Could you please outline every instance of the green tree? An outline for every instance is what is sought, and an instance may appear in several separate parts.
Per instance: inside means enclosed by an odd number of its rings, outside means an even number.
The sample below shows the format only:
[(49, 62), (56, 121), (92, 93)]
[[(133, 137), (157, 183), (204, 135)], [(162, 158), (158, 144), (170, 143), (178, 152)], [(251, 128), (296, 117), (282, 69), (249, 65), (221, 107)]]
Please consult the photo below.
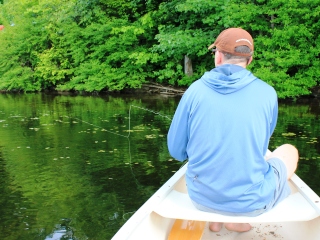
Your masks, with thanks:
[[(213, 62), (207, 57), (206, 48), (223, 29), (230, 27), (241, 27), (249, 31), (255, 39), (255, 61), (249, 67), (256, 75), (276, 88), (280, 98), (293, 97), (310, 94), (310, 88), (319, 84), (319, 20), (319, 1), (290, 1), (278, 0), (268, 1), (260, 0), (254, 1), (250, 0), (246, 1), (214, 1), (202, 0), (194, 1), (189, 0), (185, 1), (172, 1), (162, 4), (159, 9), (169, 13), (164, 15), (168, 23), (159, 27), (160, 32), (156, 37), (160, 43), (154, 48), (165, 54), (168, 59), (166, 65), (158, 71), (158, 79), (165, 79), (173, 84), (188, 84), (202, 74), (205, 69), (213, 68)], [(192, 57), (196, 69), (194, 78), (185, 81), (182, 71), (182, 61), (184, 53)]]
[[(139, 0), (126, 1), (116, 0), (28, 1), (9, 0), (3, 2), (0, 12), (0, 22), (6, 26), (0, 33), (0, 49), (3, 54), (0, 57), (0, 90), (38, 91), (44, 89), (87, 91), (121, 90), (125, 88), (139, 88), (143, 83), (151, 81), (178, 86), (188, 86), (205, 72), (214, 67), (214, 62), (207, 48), (222, 30), (229, 27), (241, 27), (249, 31), (255, 39), (254, 61), (249, 67), (254, 74), (275, 87), (280, 98), (295, 97), (309, 94), (311, 88), (319, 84), (319, 30), (320, 0), (287, 1), (281, 0), (245, 0), (219, 0), (215, 1), (203, 0), (172, 0), (168, 1), (152, 0), (145, 1)], [(186, 56), (192, 60), (193, 75), (185, 75), (184, 60)]]
[[(234, 22), (236, 26), (240, 26), (251, 32), (255, 40), (255, 48), (254, 59), (251, 69), (256, 75), (276, 88), (280, 98), (293, 97), (310, 94), (310, 88), (319, 83), (319, 48), (319, 27), (318, 18), (320, 13), (319, 0), (313, 1), (287, 1), (283, 0), (261, 1), (232, 1), (233, 3), (228, 5), (227, 11), (225, 15), (233, 17), (228, 20)], [(311, 7), (314, 11), (309, 11)]]
[(39, 90), (40, 88), (34, 81), (32, 74), (32, 70), (36, 61), (36, 53), (35, 49), (39, 48), (40, 42), (36, 37), (39, 33), (39, 29), (37, 29), (31, 21), (24, 22), (22, 16), (16, 14), (16, 12), (22, 12), (27, 11), (28, 8), (32, 3), (21, 2), (20, 4), (16, 1), (10, 1), (1, 7), (1, 18), (5, 28), (0, 34), (0, 42), (1, 40), (0, 49), (1, 52), (0, 71), (1, 80), (0, 85), (0, 89), (5, 88), (9, 90), (18, 89), (22, 89)]
[[(158, 44), (153, 47), (153, 50), (161, 54), (165, 60), (161, 62), (161, 67), (155, 72), (157, 77), (158, 81), (175, 85), (187, 86), (197, 79), (207, 70), (213, 67), (214, 63), (212, 57), (208, 52), (207, 48), (212, 42), (215, 36), (221, 28), (215, 29), (212, 28), (212, 22), (208, 21), (206, 17), (209, 14), (218, 14), (220, 10), (221, 6), (219, 1), (208, 1), (204, 0), (196, 1), (185, 1), (173, 0), (175, 1), (164, 2), (160, 4), (159, 9), (154, 15), (154, 19), (158, 19), (157, 25), (160, 32), (154, 37), (158, 40)], [(188, 76), (184, 74), (184, 55), (192, 59), (194, 74), (193, 76)]]

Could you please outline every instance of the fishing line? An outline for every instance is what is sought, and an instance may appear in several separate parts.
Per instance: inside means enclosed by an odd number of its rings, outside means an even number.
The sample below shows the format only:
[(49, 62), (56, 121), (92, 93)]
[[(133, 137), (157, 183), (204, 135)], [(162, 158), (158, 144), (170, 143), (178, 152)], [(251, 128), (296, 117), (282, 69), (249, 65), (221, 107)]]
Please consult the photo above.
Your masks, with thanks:
[(126, 135), (122, 134), (112, 131), (106, 129), (100, 126), (86, 121), (76, 117), (63, 116), (70, 119), (72, 119), (82, 122), (96, 128), (102, 129), (100, 130), (103, 131), (122, 137), (126, 138), (128, 141), (129, 161), (129, 166), (131, 170), (131, 172), (134, 178), (137, 185), (138, 186), (140, 186), (141, 185), (136, 178), (136, 177), (133, 171), (132, 164), (131, 144), (130, 139), (130, 135), (133, 130), (131, 130), (131, 114), (132, 108), (136, 108), (145, 111), (150, 112), (154, 114), (167, 119), (171, 121), (173, 119), (172, 118), (159, 112), (157, 112), (153, 110), (138, 106), (134, 105), (130, 105), (128, 115), (128, 134)]
[(150, 112), (165, 118), (169, 119), (171, 122), (172, 118), (171, 118), (166, 115), (161, 114), (160, 112), (156, 112), (152, 110), (145, 108), (133, 105), (130, 105), (129, 112), (129, 125), (128, 129), (129, 133), (128, 132), (128, 137), (130, 136), (131, 128), (131, 124), (130, 126), (131, 122), (130, 120), (131, 118), (131, 111), (132, 107), (135, 108), (136, 108), (146, 111)]
[[(113, 134), (127, 138), (130, 136), (131, 128), (131, 110), (132, 108), (136, 108), (153, 113), (162, 117), (166, 118), (171, 121), (173, 119), (168, 116), (152, 110), (145, 108), (133, 105), (130, 105), (128, 116), (129, 120), (128, 121), (128, 135), (125, 135), (114, 132), (106, 129), (102, 127), (78, 118), (74, 117), (72, 118), (77, 120), (92, 126), (98, 128), (102, 129), (102, 130), (110, 133)], [(63, 116), (69, 118), (71, 118), (68, 116)]]
[[(126, 135), (120, 134), (113, 131), (108, 130), (102, 127), (75, 117), (72, 118), (82, 122), (92, 126), (96, 128), (100, 128), (103, 131), (126, 138), (127, 138), (128, 142), (129, 160), (129, 165), (133, 176), (138, 187), (140, 184), (136, 178), (136, 177), (133, 171), (132, 164), (131, 145), (130, 138), (130, 133), (134, 131), (132, 130), (131, 129), (131, 112), (132, 108), (136, 108), (145, 111), (150, 112), (154, 114), (167, 119), (171, 121), (172, 119), (172, 117), (170, 117), (159, 112), (146, 108), (134, 105), (130, 105), (128, 115), (128, 134)], [(186, 161), (179, 167), (181, 168), (188, 162)], [(64, 117), (71, 118), (67, 116), (66, 116)]]
[[(138, 188), (142, 186), (137, 179), (133, 169), (132, 159), (131, 148), (130, 134), (135, 131), (131, 128), (131, 117), (133, 108), (138, 109), (152, 113), (168, 120), (171, 122), (172, 118), (166, 115), (156, 111), (146, 108), (134, 105), (130, 105), (128, 113), (128, 134), (126, 135), (112, 131), (108, 130), (105, 128), (100, 126), (78, 118), (77, 117), (73, 117), (73, 119), (82, 122), (91, 126), (102, 130), (115, 135), (126, 138), (128, 141), (128, 147), (129, 163), (129, 167), (135, 183)], [(134, 214), (135, 210), (130, 212), (124, 213), (122, 215), (123, 220), (127, 220), (130, 215)], [(68, 116), (64, 117), (70, 118), (72, 118)], [(185, 164), (184, 162), (180, 168)]]
[[(110, 133), (113, 134), (127, 138), (130, 136), (128, 135), (129, 136), (124, 135), (111, 131), (108, 130), (100, 126), (88, 122), (83, 120), (76, 117), (72, 117), (72, 118), (87, 124), (93, 126), (93, 127), (102, 129), (102, 131), (105, 131)], [(70, 119), (71, 117), (67, 116), (63, 116)], [(130, 116), (129, 118), (129, 123), (130, 121)]]

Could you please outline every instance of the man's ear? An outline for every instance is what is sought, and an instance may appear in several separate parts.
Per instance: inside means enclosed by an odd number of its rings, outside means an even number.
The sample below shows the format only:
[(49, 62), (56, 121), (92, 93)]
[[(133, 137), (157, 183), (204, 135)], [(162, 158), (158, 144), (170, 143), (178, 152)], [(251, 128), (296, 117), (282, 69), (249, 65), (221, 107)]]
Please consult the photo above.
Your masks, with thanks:
[(252, 56), (251, 56), (248, 61), (247, 64), (248, 65), (252, 62), (253, 58)]
[(218, 50), (215, 54), (215, 65), (216, 67), (222, 65), (223, 61), (223, 53), (222, 53), (219, 51)]

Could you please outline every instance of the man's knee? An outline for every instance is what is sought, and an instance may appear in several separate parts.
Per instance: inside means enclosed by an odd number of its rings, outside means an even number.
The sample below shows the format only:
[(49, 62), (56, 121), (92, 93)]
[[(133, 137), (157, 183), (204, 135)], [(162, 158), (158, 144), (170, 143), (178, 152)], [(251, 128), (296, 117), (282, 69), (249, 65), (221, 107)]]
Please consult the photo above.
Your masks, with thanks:
[(297, 163), (299, 159), (299, 155), (298, 151), (296, 147), (290, 144), (285, 144), (281, 146), (285, 147), (284, 148), (284, 152), (285, 150), (286, 154), (290, 160), (291, 161), (295, 162)]
[(279, 158), (284, 159), (282, 158), (287, 159), (296, 162), (297, 162), (299, 158), (299, 154), (297, 148), (294, 146), (290, 144), (283, 144), (272, 152), (269, 156), (276, 157), (278, 156)]
[(268, 157), (268, 159), (271, 158), (277, 158), (281, 160), (285, 165), (287, 169), (287, 174), (288, 180), (292, 176), (296, 169), (298, 164), (299, 154), (297, 148), (290, 144), (286, 144), (282, 145), (272, 152)]
[(288, 151), (292, 151), (294, 153), (298, 154), (298, 151), (296, 147), (290, 144), (283, 144), (282, 146), (288, 150)]

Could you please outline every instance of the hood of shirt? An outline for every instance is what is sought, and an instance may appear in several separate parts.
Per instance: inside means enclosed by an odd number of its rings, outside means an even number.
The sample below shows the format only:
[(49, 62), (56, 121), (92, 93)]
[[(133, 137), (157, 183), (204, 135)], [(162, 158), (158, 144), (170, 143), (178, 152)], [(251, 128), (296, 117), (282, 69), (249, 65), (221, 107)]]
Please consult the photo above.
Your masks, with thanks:
[(222, 94), (229, 94), (237, 91), (241, 89), (249, 84), (256, 79), (257, 79), (251, 72), (244, 68), (240, 66), (231, 64), (224, 64), (220, 66), (215, 68), (208, 72), (203, 75), (200, 80), (204, 82), (204, 84), (218, 92)]

